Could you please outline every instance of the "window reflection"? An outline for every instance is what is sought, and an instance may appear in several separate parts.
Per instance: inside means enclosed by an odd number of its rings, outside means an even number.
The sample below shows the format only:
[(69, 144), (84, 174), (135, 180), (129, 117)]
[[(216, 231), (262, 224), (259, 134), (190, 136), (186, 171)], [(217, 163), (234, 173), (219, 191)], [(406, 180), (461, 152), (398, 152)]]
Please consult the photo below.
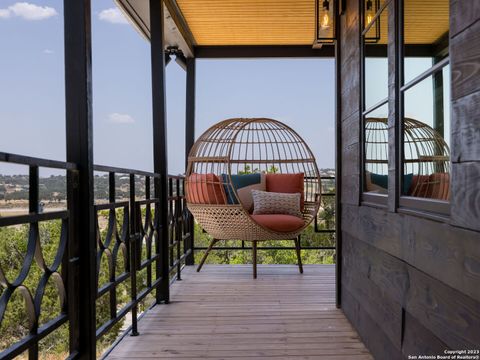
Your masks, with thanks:
[(373, 111), (365, 118), (365, 146), (364, 150), (365, 154), (365, 167), (364, 190), (368, 192), (373, 192), (386, 195), (388, 187), (388, 154), (389, 150), (388, 137), (388, 103)]
[(442, 71), (432, 75), (405, 92), (404, 97), (404, 108), (405, 116), (403, 120), (404, 138), (404, 179), (403, 194), (408, 196), (423, 197), (449, 201), (450, 169), (449, 145), (450, 119), (450, 100), (449, 87), (450, 69), (447, 65)]
[[(403, 178), (402, 195), (449, 201), (450, 195), (450, 76), (450, 69), (448, 62), (449, 0), (438, 0), (433, 4), (410, 0), (404, 0), (403, 4), (404, 20), (404, 52), (411, 57), (404, 58), (404, 85), (402, 89), (403, 113), (402, 125), (403, 133)], [(417, 83), (411, 81), (420, 76), (424, 79)]]
[(365, 46), (365, 57), (364, 61), (365, 71), (365, 111), (388, 97), (388, 60), (387, 56), (388, 32), (388, 11), (386, 7), (377, 18), (372, 23), (366, 32), (363, 39)]

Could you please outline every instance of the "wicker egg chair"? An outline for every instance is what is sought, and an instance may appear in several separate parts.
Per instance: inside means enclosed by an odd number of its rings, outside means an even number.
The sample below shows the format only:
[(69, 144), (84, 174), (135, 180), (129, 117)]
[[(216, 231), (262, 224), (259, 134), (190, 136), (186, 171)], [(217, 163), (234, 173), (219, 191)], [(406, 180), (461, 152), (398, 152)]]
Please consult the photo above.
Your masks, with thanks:
[[(252, 242), (253, 258), (253, 275), (256, 279), (257, 242), (267, 240), (294, 240), (300, 273), (303, 272), (300, 254), (299, 234), (309, 225), (317, 214), (320, 202), (321, 183), (315, 159), (310, 149), (296, 132), (281, 122), (265, 118), (236, 118), (222, 121), (213, 126), (203, 133), (193, 146), (189, 155), (186, 176), (186, 199), (188, 208), (198, 223), (213, 238), (197, 269), (199, 272), (214, 244), (222, 240), (239, 240)], [(268, 216), (260, 216), (252, 214), (252, 203), (247, 204), (244, 195), (240, 196), (234, 181), (244, 175), (255, 176), (251, 174), (257, 174), (262, 179), (258, 185), (274, 187), (274, 183), (282, 179), (288, 181), (300, 181), (301, 189), (295, 192), (301, 200), (301, 212), (295, 221), (290, 215), (280, 215), (283, 223), (272, 226), (268, 223)], [(297, 225), (287, 226), (292, 219)], [(279, 192), (294, 193), (288, 190)]]
[[(402, 191), (403, 195), (436, 199), (441, 200), (449, 200), (450, 193), (449, 189), (450, 177), (450, 150), (442, 135), (425, 123), (411, 118), (404, 118), (404, 146), (403, 150), (404, 160), (404, 182)], [(388, 118), (367, 118), (365, 126), (365, 170), (370, 173), (388, 175)]]

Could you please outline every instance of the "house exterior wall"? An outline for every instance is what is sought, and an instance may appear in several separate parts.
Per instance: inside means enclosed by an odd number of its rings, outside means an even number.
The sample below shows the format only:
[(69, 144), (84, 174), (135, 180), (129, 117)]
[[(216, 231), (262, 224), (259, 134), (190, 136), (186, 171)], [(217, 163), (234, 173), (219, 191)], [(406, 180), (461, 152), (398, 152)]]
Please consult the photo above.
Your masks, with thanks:
[[(445, 219), (399, 211), (394, 193), (390, 192), (388, 207), (362, 205), (360, 181), (361, 158), (360, 73), (360, 53), (359, 0), (347, 0), (346, 11), (341, 17), (340, 30), (340, 99), (339, 110), (341, 153), (341, 220), (342, 228), (341, 307), (373, 355), (379, 359), (403, 359), (410, 355), (443, 354), (445, 349), (478, 349), (480, 345), (480, 2), (476, 0), (451, 0), (450, 41), (450, 56), (452, 79), (451, 149), (452, 163), (452, 175), (450, 215)], [(395, 87), (390, 80), (390, 118), (395, 118), (394, 93)], [(395, 171), (390, 171), (390, 183), (395, 184)], [(388, 15), (393, 22), (395, 1)], [(395, 145), (391, 144), (391, 149), (395, 154)], [(395, 164), (395, 155), (389, 159)], [(395, 70), (392, 66), (390, 70), (392, 76)]]

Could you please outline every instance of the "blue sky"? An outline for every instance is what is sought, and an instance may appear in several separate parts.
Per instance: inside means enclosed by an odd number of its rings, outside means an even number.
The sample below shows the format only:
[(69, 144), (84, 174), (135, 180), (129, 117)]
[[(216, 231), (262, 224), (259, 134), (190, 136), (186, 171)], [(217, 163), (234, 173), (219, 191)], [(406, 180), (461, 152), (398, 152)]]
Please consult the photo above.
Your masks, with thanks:
[[(0, 0), (0, 34), (10, 34), (0, 37), (1, 54), (0, 59), (0, 151), (10, 152), (60, 160), (65, 159), (65, 123), (62, 0), (50, 0), (23, 2)], [(283, 121), (298, 131), (314, 151), (319, 167), (334, 167), (334, 63), (332, 59), (290, 59), (264, 60), (198, 60), (197, 65), (197, 99), (196, 132), (197, 137), (211, 125), (223, 119), (233, 117), (270, 117)], [(115, 7), (113, 0), (94, 0), (92, 4), (94, 153), (95, 163), (146, 170), (153, 170), (150, 59), (149, 43), (138, 34)], [(167, 104), (169, 172), (173, 174), (183, 173), (184, 168), (185, 73), (173, 60), (167, 68)], [(431, 80), (427, 79), (406, 94), (406, 116), (424, 120), (427, 124), (433, 124), (433, 108), (424, 104), (431, 103)], [(387, 59), (368, 59), (366, 64), (367, 82), (367, 102), (371, 106), (387, 96)], [(412, 79), (431, 65), (431, 59), (406, 59), (406, 80)], [(19, 171), (1, 164), (0, 172)], [(450, 110), (447, 101), (445, 110), (447, 131)], [(387, 116), (386, 110), (378, 109), (376, 116)], [(447, 81), (445, 97), (449, 98)]]
[[(0, 103), (0, 151), (61, 160), (65, 160), (65, 130), (63, 32), (63, 0), (32, 0), (28, 2), (17, 2), (13, 0), (0, 0)], [(218, 121), (232, 117), (271, 117), (287, 123), (303, 136), (316, 155), (319, 168), (334, 167), (334, 59), (288, 59), (264, 60), (198, 60), (197, 65), (196, 136)], [(138, 34), (115, 7), (112, 0), (92, 0), (94, 156), (95, 163), (152, 171), (152, 140), (150, 58), (149, 43)], [(167, 105), (169, 172), (173, 174), (183, 173), (184, 168), (185, 73), (173, 60), (167, 68)], [(433, 124), (433, 107), (424, 105), (432, 102), (431, 92), (432, 83), (430, 78), (406, 93), (406, 116), (420, 119), (428, 124)], [(371, 106), (387, 95), (387, 59), (367, 59), (367, 101)], [(406, 59), (406, 80), (411, 79), (432, 65), (430, 59)], [(445, 102), (446, 139), (449, 143), (449, 102)], [(0, 164), (0, 173), (20, 172), (19, 168)], [(448, 72), (446, 76), (445, 97), (449, 98)], [(387, 110), (378, 109), (376, 116), (387, 116)]]
[[(0, 112), (0, 150), (9, 152), (61, 160), (65, 159), (65, 146), (62, 0), (32, 0), (28, 3), (0, 0), (0, 34), (12, 34), (0, 38), (2, 53), (0, 60), (1, 77), (0, 88), (1, 101)], [(334, 60), (284, 59), (277, 60), (200, 60), (197, 64), (197, 101), (196, 136), (216, 122), (229, 117), (271, 117), (285, 122), (296, 129), (307, 141), (315, 153), (320, 167), (334, 167)], [(149, 43), (132, 28), (115, 8), (113, 0), (96, 0), (92, 2), (93, 60), (94, 159), (97, 163), (152, 171), (151, 96)], [(173, 60), (167, 68), (167, 93), (169, 170), (173, 175), (184, 171), (185, 73)], [(11, 171), (0, 164), (5, 172)]]

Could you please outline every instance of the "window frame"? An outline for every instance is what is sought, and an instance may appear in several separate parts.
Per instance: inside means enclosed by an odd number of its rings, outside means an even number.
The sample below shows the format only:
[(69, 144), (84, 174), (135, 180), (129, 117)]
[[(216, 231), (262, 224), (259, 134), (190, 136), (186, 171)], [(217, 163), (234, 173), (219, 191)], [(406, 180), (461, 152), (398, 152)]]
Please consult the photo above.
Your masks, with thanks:
[[(360, 14), (360, 20), (359, 22), (360, 30), (360, 99), (359, 108), (361, 117), (360, 126), (360, 141), (361, 147), (360, 152), (361, 156), (360, 167), (360, 203), (363, 205), (368, 205), (376, 207), (386, 208), (388, 204), (388, 187), (387, 194), (382, 194), (365, 191), (366, 178), (365, 177), (366, 154), (365, 145), (366, 133), (365, 128), (367, 116), (381, 107), (389, 104), (389, 95), (373, 104), (368, 108), (366, 108), (366, 83), (365, 70), (366, 58), (368, 54), (367, 47), (371, 42), (366, 42), (366, 35), (375, 25), (380, 30), (377, 20), (379, 20), (383, 13), (388, 10), (389, 3), (396, 0), (385, 0), (381, 5), (379, 2), (379, 7), (369, 25), (365, 26), (365, 18), (366, 14), (365, 7), (365, 0), (359, 0)], [(377, 56), (386, 59), (388, 64), (388, 49), (384, 56)], [(387, 40), (386, 49), (390, 45)], [(389, 28), (387, 34), (392, 30)], [(388, 140), (390, 144), (390, 138)]]
[[(360, 195), (359, 204), (383, 208), (389, 208), (395, 211), (416, 215), (440, 221), (448, 220), (450, 212), (450, 206), (451, 198), (449, 201), (404, 195), (402, 190), (403, 186), (404, 164), (404, 120), (405, 92), (426, 79), (440, 72), (450, 64), (450, 57), (448, 43), (445, 43), (446, 38), (440, 41), (441, 46), (437, 47), (435, 56), (428, 51), (422, 51), (418, 52), (414, 45), (409, 49), (404, 42), (404, 10), (405, 0), (386, 0), (381, 3), (372, 20), (371, 24), (365, 27), (366, 5), (365, 0), (359, 0), (359, 30), (360, 36), (359, 40), (360, 52), (360, 88), (359, 111), (361, 117), (360, 122)], [(389, 163), (395, 157), (394, 171), (395, 184), (389, 184), (386, 195), (366, 191), (365, 187), (366, 183), (365, 173), (366, 157), (366, 135), (365, 128), (367, 115), (386, 104), (389, 108), (389, 112), (395, 110), (395, 138), (388, 137), (389, 144), (395, 144), (390, 150), (394, 149), (396, 153), (389, 156)], [(388, 12), (388, 18), (394, 17), (394, 29), (388, 28), (388, 33), (394, 30), (395, 36), (387, 36), (386, 53), (375, 51), (371, 52), (372, 57), (385, 55), (388, 62), (388, 69), (393, 69), (391, 62), (394, 61), (396, 84), (394, 92), (395, 102), (391, 101), (391, 93), (385, 98), (366, 109), (366, 87), (365, 68), (366, 58), (369, 53), (367, 49), (369, 42), (365, 41), (366, 35), (383, 13), (390, 6), (393, 1), (395, 12)], [(438, 61), (429, 68), (405, 83), (405, 56), (413, 57), (438, 57)], [(395, 58), (390, 58), (388, 50), (390, 46), (395, 46)], [(388, 199), (391, 194), (395, 194), (395, 199)], [(452, 189), (450, 176), (450, 191)], [(450, 106), (452, 99), (448, 99)], [(394, 185), (396, 189), (389, 189)], [(393, 105), (395, 109), (391, 109)]]
[[(447, 47), (441, 48), (438, 54), (441, 59), (429, 68), (405, 83), (405, 62), (406, 56), (404, 16), (404, 10), (405, 0), (394, 0), (398, 2), (396, 18), (397, 30), (397, 35), (396, 39), (398, 56), (396, 60), (398, 64), (399, 86), (396, 87), (396, 97), (398, 100), (398, 111), (395, 117), (397, 124), (397, 130), (396, 135), (398, 139), (398, 163), (396, 166), (397, 181), (399, 185), (397, 190), (399, 198), (398, 211), (404, 213), (419, 214), (426, 217), (441, 220), (447, 219), (450, 213), (450, 201), (410, 196), (404, 195), (402, 191), (405, 166), (404, 165), (404, 126), (405, 104), (405, 93), (423, 81), (436, 74), (443, 71), (444, 68), (450, 64), (450, 54)], [(451, 190), (451, 176), (449, 185)], [(451, 99), (447, 99), (449, 100), (451, 105)]]

